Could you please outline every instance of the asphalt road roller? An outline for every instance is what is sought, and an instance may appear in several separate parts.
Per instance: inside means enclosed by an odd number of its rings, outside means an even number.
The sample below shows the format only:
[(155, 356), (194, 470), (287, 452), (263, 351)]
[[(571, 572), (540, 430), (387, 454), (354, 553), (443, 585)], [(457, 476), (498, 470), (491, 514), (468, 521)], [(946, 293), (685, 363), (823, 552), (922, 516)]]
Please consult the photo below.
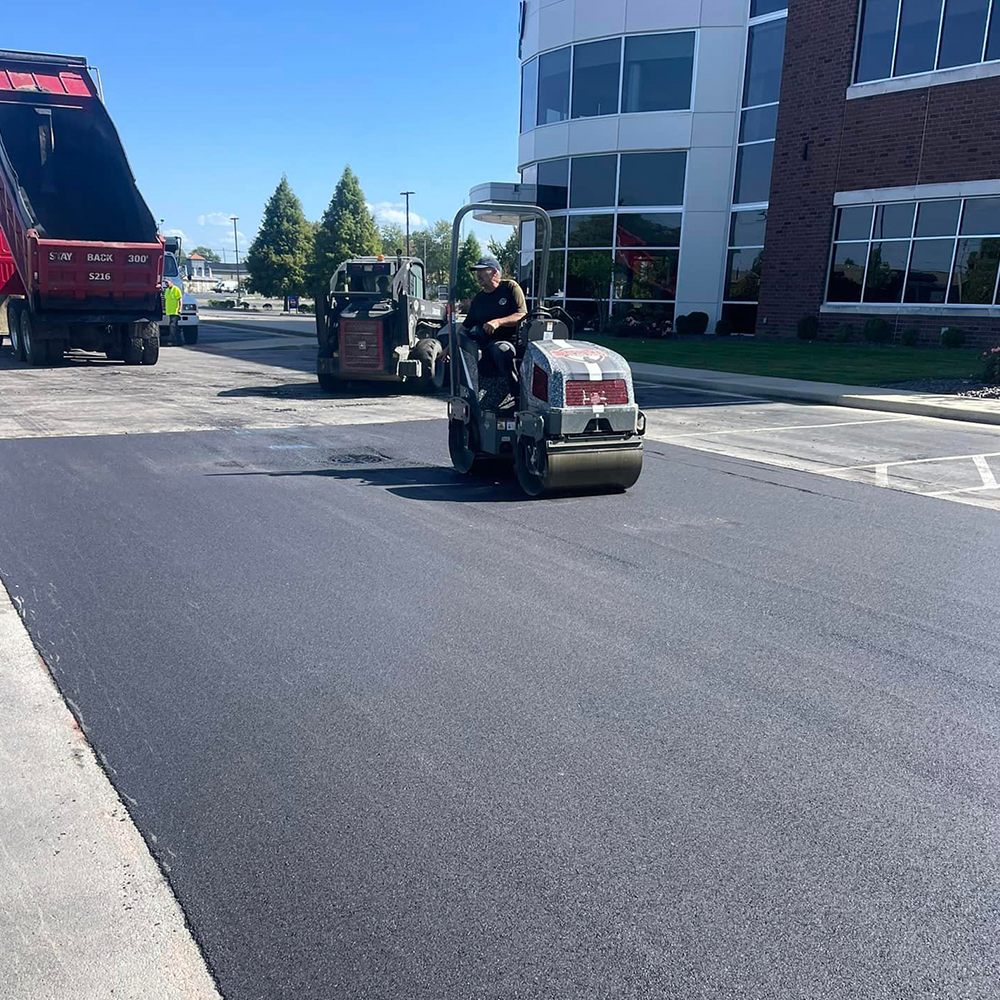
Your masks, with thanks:
[(546, 289), (552, 227), (548, 214), (536, 205), (491, 202), (465, 205), (454, 219), (447, 343), (458, 347), (449, 351), (450, 393), (448, 405), (449, 448), (453, 465), (460, 474), (474, 474), (486, 464), (493, 468), (499, 459), (512, 462), (520, 488), (529, 498), (565, 492), (617, 492), (633, 487), (641, 474), (645, 417), (636, 403), (631, 368), (622, 356), (606, 347), (573, 339), (571, 318), (557, 307), (547, 307), (542, 296), (516, 332), (515, 346), (519, 376), (517, 396), (510, 392), (507, 378), (494, 373), (484, 361), (486, 341), (481, 331), (467, 331), (457, 322), (454, 296), (457, 280), (460, 230), (463, 217), (474, 212), (479, 220), (512, 224), (524, 219), (534, 219), (542, 226), (543, 244), (538, 280), (540, 289)]

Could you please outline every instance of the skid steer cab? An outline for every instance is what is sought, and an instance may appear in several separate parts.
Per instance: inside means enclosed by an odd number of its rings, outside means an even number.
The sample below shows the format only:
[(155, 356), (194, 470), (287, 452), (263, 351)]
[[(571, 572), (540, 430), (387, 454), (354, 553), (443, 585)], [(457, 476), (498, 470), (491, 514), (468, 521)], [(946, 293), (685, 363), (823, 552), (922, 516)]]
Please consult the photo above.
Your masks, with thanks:
[[(636, 404), (631, 370), (624, 357), (602, 346), (572, 339), (572, 323), (563, 311), (540, 304), (523, 323), (518, 334), (519, 397), (510, 400), (506, 379), (496, 377), (481, 365), (481, 347), (454, 322), (454, 307), (449, 314), (449, 343), (460, 346), (450, 369), (450, 395), (448, 407), (449, 449), (454, 468), (462, 474), (473, 474), (479, 466), (503, 457), (512, 461), (520, 488), (530, 497), (565, 491), (622, 491), (636, 484), (642, 469), (642, 443), (646, 420)], [(457, 215), (453, 232), (451, 288), (456, 286), (459, 236), (462, 219), (471, 211), (484, 221), (536, 218), (542, 222), (544, 238), (538, 288), (545, 288), (551, 242), (551, 221), (545, 211), (533, 205), (492, 203), (465, 206)]]
[(362, 381), (405, 382), (423, 390), (433, 391), (435, 369), (442, 351), (439, 335), (445, 323), (446, 303), (427, 299), (425, 266), (420, 259), (398, 254), (394, 257), (381, 256), (353, 258), (342, 263), (331, 279), (327, 294), (318, 299), (316, 316), (318, 341), (317, 378), (324, 391), (334, 391), (345, 382)]

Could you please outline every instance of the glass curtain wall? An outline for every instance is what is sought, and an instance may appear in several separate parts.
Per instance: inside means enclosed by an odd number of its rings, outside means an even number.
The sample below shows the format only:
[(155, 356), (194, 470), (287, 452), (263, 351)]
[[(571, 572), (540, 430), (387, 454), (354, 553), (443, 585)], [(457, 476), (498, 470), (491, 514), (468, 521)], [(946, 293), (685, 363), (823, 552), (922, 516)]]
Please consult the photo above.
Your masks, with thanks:
[(765, 234), (780, 93), (787, 15), (787, 0), (750, 0), (747, 46), (729, 235), (722, 317), (735, 332), (754, 332), (756, 325), (760, 278), (765, 242)]

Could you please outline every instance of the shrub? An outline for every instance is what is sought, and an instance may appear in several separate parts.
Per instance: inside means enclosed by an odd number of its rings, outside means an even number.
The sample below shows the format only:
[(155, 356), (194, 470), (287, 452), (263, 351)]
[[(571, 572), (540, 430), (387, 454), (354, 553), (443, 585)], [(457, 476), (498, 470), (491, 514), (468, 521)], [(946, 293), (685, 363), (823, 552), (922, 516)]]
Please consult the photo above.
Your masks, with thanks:
[(732, 322), (724, 317), (716, 322), (715, 331), (716, 336), (726, 337), (731, 336), (733, 329)]
[(692, 312), (686, 317), (691, 333), (700, 335), (706, 333), (709, 323), (709, 314), (702, 312)]
[(986, 350), (981, 356), (984, 362), (982, 381), (987, 384), (996, 385), (1000, 385), (1000, 345)]
[(300, 313), (304, 313), (311, 314), (315, 311), (313, 306), (307, 303), (300, 303), (297, 311)]
[(943, 347), (953, 349), (961, 347), (965, 341), (965, 333), (960, 328), (954, 327), (949, 327), (942, 331), (941, 336), (941, 343)]
[(800, 318), (797, 325), (797, 337), (802, 340), (813, 340), (817, 339), (819, 331), (819, 320), (817, 316), (812, 314), (807, 314)]
[(674, 324), (676, 332), (681, 335), (686, 335), (693, 332), (692, 327), (691, 316), (681, 314), (675, 318)]
[(893, 328), (891, 324), (885, 320), (879, 317), (870, 317), (865, 323), (863, 329), (863, 336), (866, 342), (877, 344), (887, 344), (891, 342), (893, 338)]
[(919, 330), (911, 327), (904, 330), (901, 335), (901, 343), (905, 346), (911, 347), (916, 346), (919, 342)]
[(847, 323), (843, 323), (838, 326), (834, 336), (835, 341), (842, 344), (851, 343), (856, 339), (856, 335), (854, 327)]

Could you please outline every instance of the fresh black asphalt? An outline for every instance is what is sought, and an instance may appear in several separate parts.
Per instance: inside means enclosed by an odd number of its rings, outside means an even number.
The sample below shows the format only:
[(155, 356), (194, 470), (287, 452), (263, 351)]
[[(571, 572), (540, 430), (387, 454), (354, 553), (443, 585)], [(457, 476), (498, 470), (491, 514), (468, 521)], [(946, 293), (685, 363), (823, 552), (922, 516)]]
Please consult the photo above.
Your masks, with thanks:
[(640, 484), (628, 494), (523, 502), (510, 482), (462, 481), (449, 469), (441, 421), (357, 427), (0, 441), (0, 572), (63, 691), (170, 881), (227, 1000), (702, 998), (983, 998), (1000, 996), (997, 593), (1000, 537), (994, 513), (650, 443)]

